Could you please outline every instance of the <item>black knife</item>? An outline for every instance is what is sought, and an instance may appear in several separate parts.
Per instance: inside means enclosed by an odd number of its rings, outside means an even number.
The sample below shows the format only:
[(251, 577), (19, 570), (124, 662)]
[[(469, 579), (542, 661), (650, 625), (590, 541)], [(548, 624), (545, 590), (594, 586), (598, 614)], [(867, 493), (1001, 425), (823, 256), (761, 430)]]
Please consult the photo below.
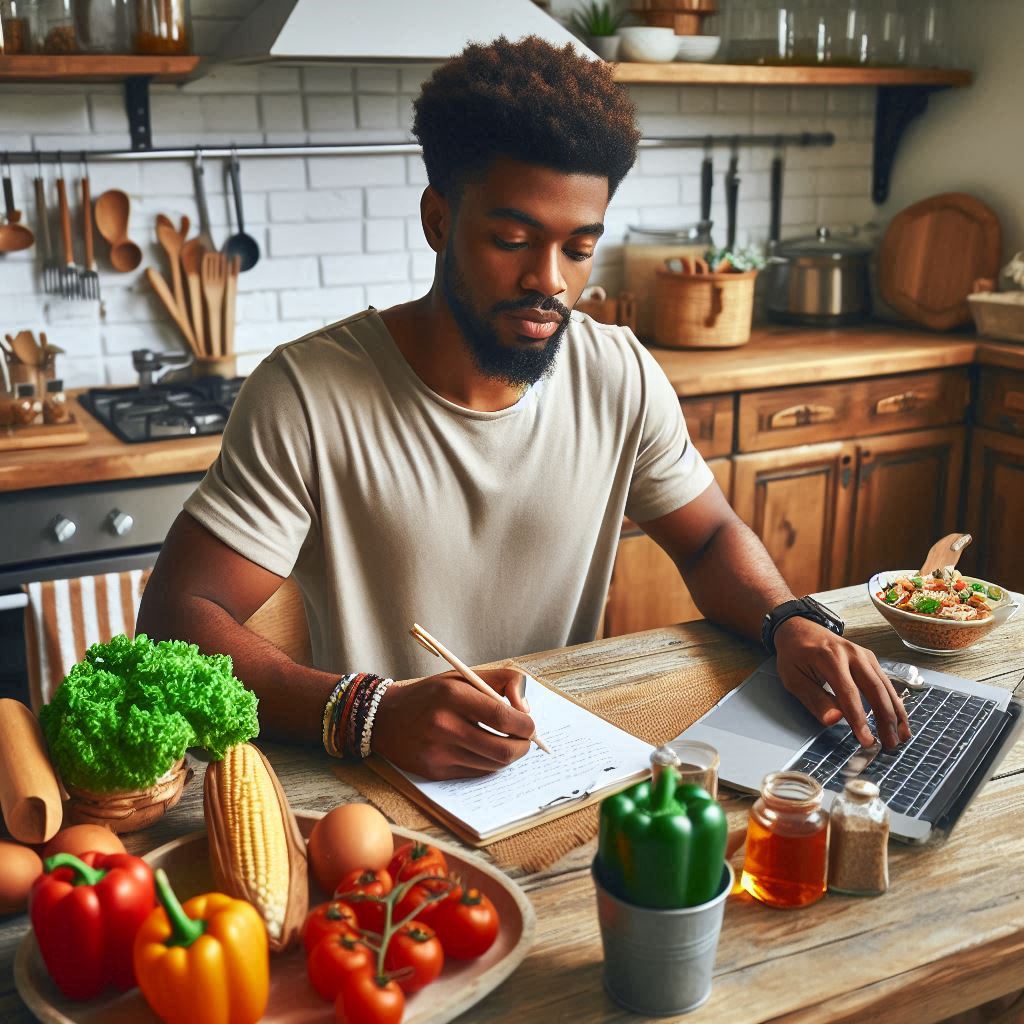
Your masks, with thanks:
[(730, 158), (728, 169), (725, 178), (726, 203), (727, 211), (727, 248), (732, 251), (736, 242), (737, 212), (738, 191), (740, 182), (738, 171), (738, 153), (734, 150)]
[(710, 147), (706, 145), (701, 168), (701, 207), (700, 220), (710, 222), (713, 185), (713, 166), (712, 153)]
[(769, 255), (774, 252), (779, 243), (781, 235), (781, 220), (783, 173), (783, 160), (781, 152), (777, 152), (772, 161), (770, 176), (770, 226), (768, 244)]

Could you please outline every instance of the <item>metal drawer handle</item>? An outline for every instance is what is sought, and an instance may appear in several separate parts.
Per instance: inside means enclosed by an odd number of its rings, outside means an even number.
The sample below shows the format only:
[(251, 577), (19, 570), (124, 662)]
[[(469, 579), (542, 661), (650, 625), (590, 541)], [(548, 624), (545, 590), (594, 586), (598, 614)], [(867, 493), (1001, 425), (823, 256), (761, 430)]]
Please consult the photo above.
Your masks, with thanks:
[(875, 404), (875, 415), (889, 415), (912, 411), (921, 403), (923, 396), (911, 390), (906, 392), (881, 399)]
[(1016, 411), (1024, 411), (1024, 392), (1014, 391), (1009, 391), (1005, 393), (1004, 404), (1006, 408)]
[(775, 413), (769, 419), (769, 429), (779, 429), (804, 426), (835, 421), (837, 417), (835, 408), (823, 405), (803, 404), (786, 408)]

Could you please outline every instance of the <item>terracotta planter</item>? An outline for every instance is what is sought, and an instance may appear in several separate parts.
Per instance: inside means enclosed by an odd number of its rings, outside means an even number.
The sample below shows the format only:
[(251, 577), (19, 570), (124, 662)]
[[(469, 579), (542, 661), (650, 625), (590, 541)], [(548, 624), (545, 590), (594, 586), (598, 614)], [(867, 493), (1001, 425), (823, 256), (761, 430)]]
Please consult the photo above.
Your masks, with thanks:
[(68, 815), (72, 824), (95, 824), (107, 827), (116, 833), (138, 831), (152, 824), (179, 802), (184, 788), (195, 772), (182, 759), (152, 785), (143, 789), (96, 793), (64, 783), (69, 796)]

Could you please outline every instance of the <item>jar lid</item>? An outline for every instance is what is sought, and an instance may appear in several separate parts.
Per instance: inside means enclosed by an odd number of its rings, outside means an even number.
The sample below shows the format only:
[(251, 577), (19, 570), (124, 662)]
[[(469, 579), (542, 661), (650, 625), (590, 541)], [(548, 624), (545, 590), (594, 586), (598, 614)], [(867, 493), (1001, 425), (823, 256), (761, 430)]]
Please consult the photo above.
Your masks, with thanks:
[(836, 237), (828, 226), (819, 226), (815, 235), (782, 242), (776, 249), (777, 255), (789, 257), (800, 257), (811, 256), (817, 258), (828, 258), (839, 260), (849, 257), (859, 258), (866, 257), (871, 251), (870, 247), (852, 238)]
[(845, 792), (858, 801), (863, 802), (873, 799), (879, 796), (880, 792), (879, 788), (876, 784), (864, 779), (850, 779), (845, 784), (844, 788)]

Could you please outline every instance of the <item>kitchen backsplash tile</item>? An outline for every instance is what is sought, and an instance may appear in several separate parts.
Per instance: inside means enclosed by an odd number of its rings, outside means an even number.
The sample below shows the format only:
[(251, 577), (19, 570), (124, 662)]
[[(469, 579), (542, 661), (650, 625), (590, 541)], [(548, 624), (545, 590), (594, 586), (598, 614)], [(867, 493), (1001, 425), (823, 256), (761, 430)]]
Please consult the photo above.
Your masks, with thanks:
[[(262, 246), (259, 264), (240, 278), (237, 338), (240, 372), (248, 372), (276, 345), (372, 304), (380, 308), (422, 294), (431, 280), (435, 257), (422, 235), (418, 202), (427, 177), (418, 155), (242, 159), (246, 227)], [(151, 99), (154, 145), (184, 147), (263, 143), (389, 141), (408, 137), (413, 101), (432, 66), (221, 67), (184, 87), (153, 85)], [(105, 243), (96, 240), (104, 302), (69, 302), (42, 292), (33, 251), (0, 257), (0, 330), (47, 330), (51, 342), (66, 349), (61, 370), (69, 386), (132, 382), (131, 348), (181, 349), (182, 344), (143, 277), (144, 266), (166, 267), (152, 228), (157, 212), (198, 222), (189, 161), (104, 163), (90, 162), (93, 196), (116, 186), (132, 196), (130, 235), (144, 250), (143, 268), (127, 275), (112, 272)], [(835, 147), (787, 151), (783, 228), (786, 235), (809, 233), (824, 220), (838, 227), (870, 221), (877, 213), (870, 199), (874, 91), (655, 86), (631, 88), (647, 134), (834, 131)], [(128, 146), (123, 94), (116, 85), (4, 86), (0, 149), (63, 148), (69, 155), (64, 169), (78, 186), (77, 150)], [(591, 280), (614, 293), (622, 284), (622, 242), (629, 223), (660, 226), (694, 221), (699, 215), (700, 150), (645, 149), (609, 208)], [(739, 240), (762, 243), (767, 235), (770, 149), (740, 150)], [(209, 53), (258, 0), (191, 0), (199, 52)], [(219, 243), (234, 227), (223, 161), (210, 159), (205, 168), (213, 234)], [(31, 165), (14, 167), (16, 196), (30, 226), (35, 226)], [(729, 153), (716, 151), (713, 219), (724, 224), (723, 177)], [(48, 195), (55, 202), (54, 171), (47, 167)], [(556, 0), (556, 13), (565, 14), (573, 4)], [(77, 194), (73, 202), (76, 226), (80, 215)]]

